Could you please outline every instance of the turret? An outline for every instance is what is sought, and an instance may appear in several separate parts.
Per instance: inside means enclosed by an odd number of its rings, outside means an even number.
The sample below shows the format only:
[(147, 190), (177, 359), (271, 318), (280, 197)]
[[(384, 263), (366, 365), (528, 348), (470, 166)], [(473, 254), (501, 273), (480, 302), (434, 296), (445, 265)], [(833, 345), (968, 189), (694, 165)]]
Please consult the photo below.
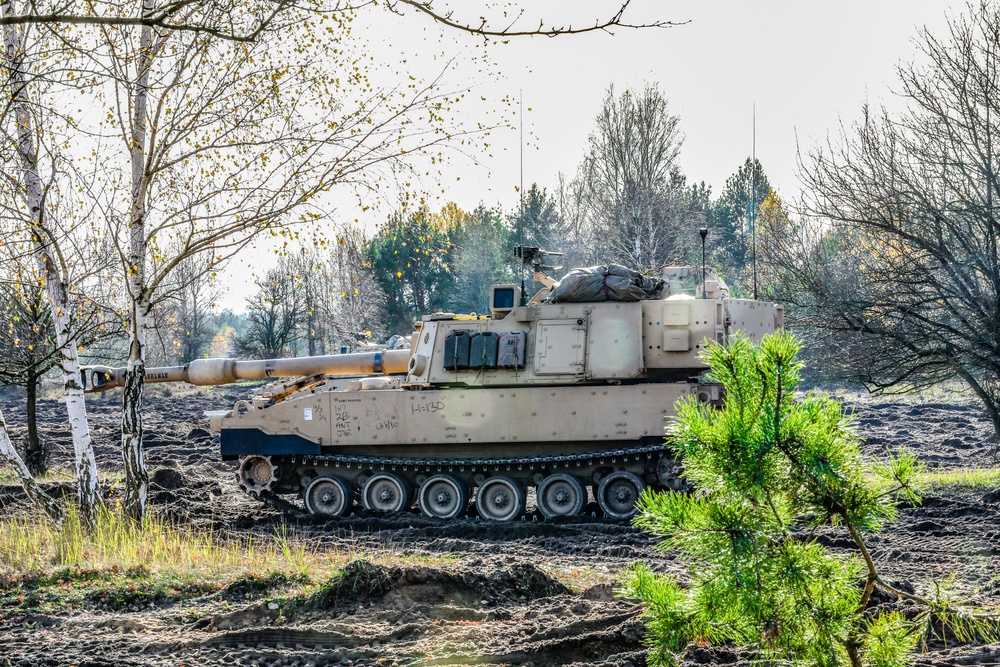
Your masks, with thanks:
[[(185, 382), (202, 387), (249, 379), (356, 377), (376, 375), (392, 376), (392, 388), (424, 389), (433, 387), (542, 386), (635, 382), (685, 381), (699, 376), (707, 369), (701, 353), (708, 341), (722, 342), (738, 329), (755, 340), (782, 327), (782, 308), (776, 304), (730, 297), (725, 281), (704, 267), (664, 267), (658, 276), (647, 276), (614, 264), (571, 270), (558, 282), (546, 275), (545, 259), (554, 255), (535, 247), (518, 247), (517, 255), (525, 266), (531, 265), (541, 289), (527, 302), (519, 285), (496, 285), (491, 289), (489, 315), (438, 313), (422, 316), (410, 338), (410, 348), (336, 355), (248, 361), (219, 358), (192, 361), (186, 365), (146, 369), (145, 382)], [(124, 385), (125, 368), (86, 367), (84, 381), (87, 392), (102, 391)], [(376, 386), (370, 380), (361, 386), (367, 390)], [(330, 385), (328, 389), (343, 388), (342, 384)]]

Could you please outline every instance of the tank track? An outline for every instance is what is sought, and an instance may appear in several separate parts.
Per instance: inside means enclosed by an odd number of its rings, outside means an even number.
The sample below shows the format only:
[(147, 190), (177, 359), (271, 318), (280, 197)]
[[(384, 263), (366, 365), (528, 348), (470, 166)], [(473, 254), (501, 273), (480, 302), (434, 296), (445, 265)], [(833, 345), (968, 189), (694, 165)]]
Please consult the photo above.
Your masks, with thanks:
[(504, 458), (465, 458), (441, 459), (382, 457), (337, 455), (298, 457), (287, 457), (293, 463), (322, 463), (363, 468), (434, 468), (439, 470), (473, 468), (501, 468), (511, 466), (522, 467), (553, 463), (567, 466), (606, 463), (621, 458), (667, 452), (671, 449), (665, 445), (659, 444), (612, 450), (604, 450), (577, 454)]
[[(473, 470), (522, 470), (526, 467), (551, 466), (567, 468), (611, 464), (632, 459), (650, 458), (655, 454), (671, 453), (671, 448), (663, 443), (573, 454), (503, 458), (448, 458), (438, 459), (349, 455), (290, 456), (282, 458), (293, 465), (327, 465), (335, 467), (396, 471), (416, 470), (442, 472)], [(255, 494), (243, 490), (250, 496), (293, 519), (299, 519), (311, 516), (305, 508), (269, 490), (262, 490)]]

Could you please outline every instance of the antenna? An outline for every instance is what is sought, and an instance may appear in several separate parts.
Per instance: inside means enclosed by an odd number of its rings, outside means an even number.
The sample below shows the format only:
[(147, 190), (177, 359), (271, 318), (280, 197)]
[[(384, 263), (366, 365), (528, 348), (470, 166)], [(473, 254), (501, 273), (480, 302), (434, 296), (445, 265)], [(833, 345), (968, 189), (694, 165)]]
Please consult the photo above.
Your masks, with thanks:
[(707, 227), (702, 227), (699, 229), (702, 245), (702, 279), (703, 277), (702, 286), (702, 298), (707, 300), (706, 279), (706, 252), (705, 248), (708, 231)]
[(751, 217), (752, 245), (753, 263), (752, 267), (753, 281), (753, 299), (757, 301), (758, 295), (757, 268), (756, 241), (756, 230), (757, 214), (756, 195), (757, 173), (755, 151), (755, 104), (754, 102), (752, 116), (752, 150), (751, 171), (752, 175), (751, 196)]
[(525, 291), (525, 262), (523, 254), (524, 242), (524, 219), (523, 162), (523, 88), (519, 92), (519, 129), (520, 133), (519, 150), (519, 158), (520, 162), (519, 171), (519, 247), (521, 249), (521, 267), (520, 271), (521, 285), (521, 290), (520, 305), (525, 306), (527, 302)]

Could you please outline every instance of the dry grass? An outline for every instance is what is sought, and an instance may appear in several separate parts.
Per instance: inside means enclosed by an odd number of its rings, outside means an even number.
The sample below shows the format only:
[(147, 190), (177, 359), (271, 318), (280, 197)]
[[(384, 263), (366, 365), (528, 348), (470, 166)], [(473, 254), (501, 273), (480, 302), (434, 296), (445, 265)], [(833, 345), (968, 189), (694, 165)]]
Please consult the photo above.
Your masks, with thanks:
[(184, 578), (225, 582), (244, 576), (271, 573), (307, 576), (312, 579), (329, 577), (350, 561), (361, 558), (380, 563), (418, 562), (444, 565), (456, 559), (444, 557), (432, 559), (410, 556), (389, 550), (373, 553), (366, 553), (312, 541), (283, 527), (269, 537), (251, 534), (225, 535), (212, 530), (177, 524), (155, 515), (150, 515), (142, 525), (136, 525), (110, 510), (102, 513), (94, 530), (87, 532), (75, 511), (70, 510), (61, 526), (55, 526), (41, 517), (10, 517), (0, 522), (0, 575), (15, 576), (41, 574), (64, 568), (87, 570), (126, 570), (137, 569)]
[(622, 571), (601, 567), (552, 566), (540, 563), (539, 568), (550, 575), (575, 593), (580, 593), (594, 586), (604, 584), (616, 586), (622, 575)]
[[(47, 483), (76, 483), (76, 472), (69, 468), (60, 468), (52, 467), (45, 474), (34, 478), (36, 482), (44, 484)], [(4, 466), (0, 468), (0, 484), (20, 484), (20, 480), (9, 466)], [(102, 483), (110, 485), (120, 482), (123, 478), (123, 473), (105, 472), (99, 472), (99, 478)]]
[(367, 552), (309, 539), (282, 527), (271, 535), (248, 534), (224, 535), (209, 529), (184, 526), (153, 515), (139, 527), (113, 512), (103, 512), (94, 530), (86, 531), (73, 510), (58, 527), (41, 518), (11, 517), (0, 520), (0, 607), (45, 613), (63, 610), (138, 610), (185, 601), (185, 614), (195, 619), (207, 609), (253, 599), (305, 599), (341, 577), (350, 561), (363, 560), (387, 566), (411, 563), (447, 568), (458, 561), (458, 557), (409, 555), (389, 548)]

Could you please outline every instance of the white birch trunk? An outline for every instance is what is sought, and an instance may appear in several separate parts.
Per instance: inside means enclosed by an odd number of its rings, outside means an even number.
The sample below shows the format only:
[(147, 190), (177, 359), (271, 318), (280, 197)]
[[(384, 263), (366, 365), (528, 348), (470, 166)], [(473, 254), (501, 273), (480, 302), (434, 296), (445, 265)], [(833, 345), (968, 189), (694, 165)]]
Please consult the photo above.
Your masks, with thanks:
[[(145, 279), (146, 244), (145, 237), (145, 201), (147, 178), (145, 166), (146, 150), (146, 118), (148, 102), (149, 76), (152, 63), (153, 32), (150, 26), (142, 26), (140, 33), (140, 52), (133, 104), (132, 127), (130, 148), (132, 184), (130, 208), (127, 280), (131, 309), (129, 334), (130, 344), (125, 383), (123, 388), (122, 439), (121, 444), (125, 475), (125, 493), (123, 508), (126, 515), (137, 521), (142, 521), (146, 511), (149, 478), (144, 458), (142, 406), (143, 382), (145, 373), (146, 327), (150, 305)], [(144, 1), (144, 13), (151, 11), (153, 6), (150, 0)]]
[(25, 464), (10, 441), (2, 411), (0, 409), (0, 458), (10, 465), (20, 481), (28, 497), (37, 508), (56, 524), (60, 524), (62, 520), (62, 511), (59, 503), (45, 492), (36, 482)]
[[(68, 417), (74, 446), (78, 497), (82, 517), (89, 526), (94, 524), (97, 507), (101, 502), (96, 462), (91, 441), (81, 378), (76, 339), (73, 331), (66, 279), (57, 261), (55, 243), (47, 227), (43, 207), (44, 188), (38, 169), (38, 157), (35, 145), (26, 78), (22, 68), (23, 46), (18, 27), (14, 25), (4, 25), (4, 67), (8, 70), (11, 90), (11, 105), (15, 114), (18, 132), (17, 149), (21, 164), (24, 193), (30, 216), (33, 254), (45, 283), (45, 292), (50, 305), (59, 353), (59, 362), (62, 371)], [(4, 2), (0, 7), (0, 16), (13, 14), (12, 2)]]
[(149, 480), (142, 444), (143, 436), (142, 402), (145, 371), (144, 363), (145, 349), (145, 329), (147, 318), (141, 300), (134, 300), (132, 306), (132, 320), (129, 331), (130, 341), (129, 356), (123, 389), (122, 418), (121, 426), (122, 438), (121, 445), (125, 476), (123, 507), (125, 515), (137, 521), (141, 521), (145, 515)]

